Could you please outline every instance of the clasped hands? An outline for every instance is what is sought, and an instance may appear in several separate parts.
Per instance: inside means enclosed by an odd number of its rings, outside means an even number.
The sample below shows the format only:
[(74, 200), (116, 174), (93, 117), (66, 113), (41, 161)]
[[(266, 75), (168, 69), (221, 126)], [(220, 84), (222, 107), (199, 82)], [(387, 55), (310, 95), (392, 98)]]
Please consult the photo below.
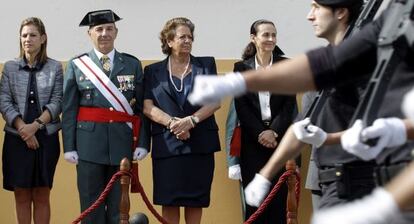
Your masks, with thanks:
[(38, 141), (36, 137), (35, 138), (35, 134), (39, 128), (38, 125), (33, 122), (34, 123), (26, 124), (22, 125), (17, 131), (23, 141), (25, 141), (29, 149), (36, 149), (40, 146)]
[(272, 149), (276, 148), (277, 144), (276, 138), (278, 137), (277, 133), (272, 130), (268, 129), (270, 130), (266, 130), (260, 133), (258, 137), (258, 142), (263, 146), (267, 148), (271, 148)]
[(186, 140), (190, 138), (190, 129), (194, 128), (194, 125), (191, 119), (191, 116), (186, 116), (188, 117), (180, 118), (174, 117), (171, 121), (168, 128), (169, 128), (171, 133), (173, 133), (176, 137), (177, 139), (182, 140)]

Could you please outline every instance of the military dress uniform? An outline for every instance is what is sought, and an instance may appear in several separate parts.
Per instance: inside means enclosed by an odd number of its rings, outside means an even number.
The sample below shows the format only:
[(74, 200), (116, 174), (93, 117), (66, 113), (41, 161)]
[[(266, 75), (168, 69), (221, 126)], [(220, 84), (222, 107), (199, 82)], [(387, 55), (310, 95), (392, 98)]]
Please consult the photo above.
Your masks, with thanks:
[[(80, 197), (81, 208), (82, 212), (95, 202), (114, 173), (118, 172), (120, 163), (123, 158), (132, 159), (134, 141), (133, 132), (126, 122), (117, 122), (115, 118), (106, 122), (99, 122), (83, 120), (79, 120), (79, 112), (83, 109), (105, 109), (109, 113), (115, 110), (112, 105), (75, 63), (76, 59), (86, 55), (103, 71), (103, 67), (94, 50), (73, 59), (68, 64), (64, 78), (64, 88), (62, 122), (64, 152), (76, 151), (79, 156), (79, 162), (77, 166), (78, 181), (78, 189)], [(119, 52), (115, 50), (112, 69), (106, 73), (109, 79), (118, 89), (130, 104), (135, 114), (140, 116), (144, 120), (142, 115), (143, 89), (143, 76), (141, 63), (138, 59), (130, 55)], [(120, 184), (116, 183), (105, 203), (98, 208), (82, 221), (82, 223), (119, 223)], [(138, 147), (149, 149), (149, 130), (146, 125), (141, 125)], [(113, 16), (108, 19), (113, 22)], [(100, 18), (106, 19), (105, 15)]]
[[(104, 96), (97, 89), (87, 77), (77, 68), (75, 64), (71, 61), (68, 65), (65, 75), (63, 105), (63, 134), (64, 152), (77, 151), (79, 156), (79, 163), (85, 162), (92, 166), (102, 166), (107, 167), (111, 171), (105, 177), (104, 183), (106, 184), (110, 178), (119, 168), (120, 161), (125, 157), (132, 160), (132, 152), (133, 138), (131, 128), (124, 122), (101, 123), (86, 121), (77, 121), (79, 107), (86, 107), (109, 108), (109, 110), (114, 110), (112, 106)], [(141, 64), (139, 60), (128, 55), (117, 52), (115, 52), (113, 67), (109, 76), (110, 80), (119, 88), (127, 100), (134, 104), (135, 114), (141, 114), (142, 108), (143, 87), (142, 82), (143, 77)], [(81, 196), (88, 186), (84, 186), (89, 182), (95, 182), (99, 177), (92, 173), (84, 174), (90, 177), (87, 179), (81, 179), (79, 175), (85, 171), (78, 167), (78, 186), (81, 197), (82, 210), (86, 209), (97, 198), (99, 194), (93, 196), (86, 201), (82, 201), (85, 196)], [(148, 135), (142, 124), (139, 141), (139, 146), (148, 149), (149, 140), (145, 141)], [(87, 54), (98, 66), (102, 67), (94, 51), (92, 51)], [(120, 194), (108, 201), (113, 200), (114, 206), (118, 208)], [(118, 210), (112, 211), (118, 215)]]
[[(229, 106), (229, 109), (226, 121), (225, 144), (226, 155), (227, 163), (227, 167), (238, 165), (240, 166), (240, 155), (232, 155), (231, 149), (232, 149), (231, 143), (233, 139), (233, 135), (236, 128), (239, 122), (238, 119), (234, 103), (234, 99), (232, 99)], [(243, 187), (241, 183), (242, 180), (239, 180), (240, 186), (240, 195), (242, 207), (242, 215), (244, 219), (246, 207), (245, 209), (245, 203), (244, 192)], [(240, 139), (238, 139), (234, 141), (238, 141)], [(240, 154), (240, 150), (238, 153)]]

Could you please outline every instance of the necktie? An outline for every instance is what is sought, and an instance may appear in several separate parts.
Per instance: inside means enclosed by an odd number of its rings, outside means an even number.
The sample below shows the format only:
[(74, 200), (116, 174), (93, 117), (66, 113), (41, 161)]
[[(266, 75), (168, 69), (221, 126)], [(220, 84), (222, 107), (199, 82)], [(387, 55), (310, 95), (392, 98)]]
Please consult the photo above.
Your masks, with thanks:
[(107, 55), (103, 55), (101, 59), (102, 63), (102, 67), (103, 67), (105, 73), (109, 73), (111, 69), (110, 59)]

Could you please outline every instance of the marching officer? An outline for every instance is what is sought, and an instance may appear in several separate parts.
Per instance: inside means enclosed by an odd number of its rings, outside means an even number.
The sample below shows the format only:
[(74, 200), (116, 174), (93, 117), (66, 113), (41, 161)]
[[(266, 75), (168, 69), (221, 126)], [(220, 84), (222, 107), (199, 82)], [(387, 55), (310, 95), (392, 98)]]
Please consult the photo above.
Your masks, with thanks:
[[(63, 131), (64, 157), (68, 162), (77, 164), (77, 180), (82, 212), (88, 208), (99, 196), (114, 173), (118, 172), (120, 161), (125, 157), (141, 160), (147, 155), (149, 147), (149, 130), (142, 113), (143, 91), (143, 75), (140, 60), (128, 54), (118, 52), (113, 46), (118, 32), (115, 22), (122, 19), (111, 10), (100, 10), (87, 13), (81, 22), (79, 26), (89, 26), (88, 34), (95, 48), (89, 52), (73, 58), (68, 64), (64, 79), (64, 86), (62, 126)], [(120, 186), (118, 182), (114, 187), (104, 204), (99, 207), (81, 222), (83, 223), (119, 223)]]
[[(329, 207), (334, 205), (359, 198), (371, 192), (375, 185), (373, 175), (373, 170), (375, 163), (372, 161), (363, 161), (357, 157), (344, 151), (339, 143), (339, 138), (335, 138), (337, 144), (333, 144), (334, 135), (328, 136), (323, 130), (332, 133), (339, 132), (347, 128), (359, 100), (359, 96), (367, 80), (365, 79), (358, 83), (348, 83), (329, 90), (325, 100), (326, 101), (323, 107), (316, 117), (316, 124), (323, 129), (315, 127), (307, 129), (308, 119), (301, 121), (295, 123), (292, 128), (293, 132), (297, 139), (313, 145), (314, 149), (312, 153), (317, 170), (315, 171), (317, 176), (316, 187), (320, 186), (320, 193), (321, 197), (317, 207), (322, 208)], [(308, 18), (315, 27), (315, 34), (319, 37), (327, 39), (331, 46), (337, 45), (343, 40), (348, 26), (355, 21), (362, 5), (363, 1), (359, 0), (313, 0)], [(260, 178), (255, 178), (246, 189), (246, 202), (256, 205), (261, 203), (265, 194), (261, 197), (257, 197), (259, 191), (253, 186), (258, 186), (262, 182)], [(275, 154), (288, 151), (290, 150), (282, 146), (277, 150)], [(268, 172), (263, 171), (269, 169), (263, 168), (260, 174), (264, 174), (263, 177), (269, 178)], [(266, 166), (276, 166), (275, 160), (270, 160)], [(298, 152), (302, 149), (298, 146), (295, 150)], [(312, 137), (302, 138), (308, 136), (321, 136), (319, 137)], [(277, 162), (285, 162), (279, 159)], [(312, 139), (312, 141), (306, 141)]]
[[(331, 145), (322, 145), (315, 150), (314, 157), (318, 170), (318, 178), (322, 193), (319, 206), (320, 208), (329, 207), (341, 203), (359, 198), (371, 192), (375, 186), (373, 175), (374, 161), (363, 161), (359, 158), (343, 150), (340, 144), (335, 144)], [(329, 91), (325, 104), (316, 119), (316, 125), (329, 133), (334, 133), (347, 129), (358, 104), (368, 79), (366, 78), (356, 82), (347, 83), (325, 91)], [(332, 20), (338, 21), (337, 29), (337, 36), (342, 37), (337, 40), (330, 43), (334, 45), (339, 44), (344, 36), (348, 26), (357, 19), (363, 2), (362, 0), (314, 0), (314, 10), (309, 14), (309, 18), (312, 22), (312, 17), (322, 13), (317, 11), (327, 10), (332, 12)], [(346, 13), (340, 11), (341, 8), (346, 8), (348, 12), (348, 22), (345, 18)], [(300, 132), (307, 132), (304, 128)]]
[[(403, 97), (412, 87), (414, 83), (414, 68), (412, 64), (413, 53), (408, 36), (412, 30), (412, 18), (408, 16), (413, 8), (414, 0), (408, 1), (392, 1), (390, 6), (373, 22), (364, 26), (357, 34), (337, 47), (331, 47), (315, 49), (281, 64), (277, 64), (267, 71), (257, 71), (245, 72), (243, 76), (239, 74), (233, 73), (218, 77), (196, 78), (194, 88), (189, 97), (191, 103), (211, 103), (224, 96), (240, 95), (247, 90), (252, 91), (260, 91), (270, 89), (274, 92), (281, 93), (287, 93), (332, 87), (357, 79), (364, 75), (374, 71), (377, 65), (381, 66), (378, 70), (392, 73), (391, 77), (386, 77), (387, 89), (381, 89), (386, 93), (382, 100), (374, 103), (379, 106), (374, 117), (395, 118), (404, 118), (400, 106), (400, 102)], [(378, 184), (382, 185), (386, 183), (402, 170), (412, 161), (414, 142), (409, 140), (405, 144), (398, 146), (394, 145), (386, 149), (376, 157), (375, 178)], [(391, 223), (413, 223), (414, 215), (413, 210), (405, 210), (398, 219), (393, 219)], [(393, 135), (398, 126), (397, 122), (387, 122), (390, 128), (389, 132)], [(356, 137), (364, 129), (356, 122), (351, 130), (355, 128)], [(348, 142), (345, 133), (341, 140), (343, 145)], [(389, 60), (395, 69), (387, 66)], [(384, 73), (378, 72), (375, 77), (380, 77)], [(354, 217), (353, 214), (347, 213), (346, 217)], [(348, 220), (339, 219), (347, 223), (352, 223)], [(216, 89), (225, 90), (227, 91), (215, 91)], [(395, 137), (408, 138), (400, 135)], [(383, 139), (379, 138), (378, 143)]]

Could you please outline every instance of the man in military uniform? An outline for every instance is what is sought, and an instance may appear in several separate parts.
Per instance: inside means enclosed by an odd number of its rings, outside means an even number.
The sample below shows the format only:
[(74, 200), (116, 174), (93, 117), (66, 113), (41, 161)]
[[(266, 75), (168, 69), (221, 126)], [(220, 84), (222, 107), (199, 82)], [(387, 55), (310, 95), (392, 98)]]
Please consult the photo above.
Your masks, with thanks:
[[(324, 145), (317, 147), (314, 153), (315, 162), (318, 168), (318, 178), (322, 193), (319, 203), (319, 208), (330, 207), (334, 205), (359, 198), (371, 192), (375, 185), (373, 177), (373, 168), (376, 162), (370, 161), (366, 162), (355, 156), (344, 151), (339, 143), (331, 145)], [(315, 0), (312, 6), (313, 9), (307, 18), (316, 26), (315, 31), (316, 35), (324, 37), (329, 40), (331, 45), (336, 45), (342, 42), (348, 26), (354, 22), (357, 18), (363, 2), (362, 0)], [(358, 104), (368, 79), (364, 79), (357, 82), (345, 83), (329, 90), (326, 99), (326, 101), (315, 121), (317, 126), (329, 133), (334, 133), (347, 129)], [(308, 132), (306, 128), (299, 128), (299, 130), (294, 128), (296, 136), (303, 136)], [(347, 18), (343, 8), (347, 8), (348, 14)], [(337, 176), (338, 172), (342, 172), (344, 176)]]
[[(316, 37), (325, 39), (333, 46), (339, 44), (343, 40), (349, 26), (357, 20), (363, 1), (361, 0), (314, 0), (311, 5), (311, 9), (306, 18), (312, 23)], [(357, 98), (359, 86), (352, 84), (344, 87), (330, 90), (323, 108), (317, 118), (317, 123), (321, 128), (333, 131), (341, 130), (347, 127), (348, 123), (358, 102)], [(320, 203), (322, 193), (319, 177), (319, 167), (324, 166), (341, 163), (343, 162), (342, 158), (347, 157), (337, 144), (336, 146), (328, 146), (312, 147), (312, 150), (307, 178), (305, 187), (311, 190), (312, 194), (312, 202), (314, 210), (318, 208)], [(304, 94), (302, 98), (302, 108), (309, 108), (317, 92), (312, 91)], [(322, 148), (327, 148), (328, 152), (332, 152), (336, 148), (335, 153), (328, 153)], [(349, 162), (355, 158), (348, 158)], [(344, 98), (350, 99), (344, 102)], [(319, 156), (326, 159), (318, 159)], [(342, 108), (336, 110), (331, 108)], [(319, 163), (321, 161), (326, 163)]]
[[(235, 73), (231, 73), (220, 77), (196, 78), (193, 91), (189, 96), (190, 102), (199, 104), (215, 102), (224, 96), (240, 95), (246, 91), (260, 91), (271, 90), (278, 93), (294, 93), (300, 91), (328, 88), (361, 78), (365, 74), (372, 74), (378, 65), (378, 71), (389, 71), (393, 75), (386, 80), (388, 85), (386, 90), (382, 89), (385, 93), (381, 102), (375, 102), (379, 107), (376, 112), (377, 117), (392, 117), (403, 118), (400, 103), (401, 99), (412, 87), (414, 83), (414, 68), (412, 64), (413, 52), (409, 41), (405, 38), (412, 29), (412, 17), (408, 16), (412, 12), (414, 0), (407, 1), (392, 1), (390, 6), (373, 22), (364, 26), (359, 32), (350, 39), (335, 47), (315, 49), (283, 63), (274, 65), (271, 69), (264, 71), (254, 71), (246, 72), (242, 75)], [(412, 160), (414, 141), (408, 141), (401, 146), (391, 147), (386, 149), (376, 157), (376, 161), (379, 165), (376, 169), (376, 177), (380, 184), (386, 183)], [(411, 209), (403, 213), (398, 219), (393, 219), (390, 223), (414, 223), (414, 213)], [(388, 59), (396, 68), (391, 70), (384, 61)], [(398, 40), (398, 44), (393, 45), (394, 38)], [(345, 213), (347, 217), (352, 217), (352, 214)], [(367, 212), (373, 213), (372, 209), (367, 209)], [(399, 54), (393, 62), (395, 54)], [(359, 218), (360, 223), (366, 223)], [(381, 76), (377, 72), (375, 77)], [(374, 200), (378, 203), (383, 200)], [(394, 49), (395, 53), (388, 50)], [(378, 56), (382, 56), (381, 61)], [(377, 212), (375, 217), (379, 217)]]
[[(114, 173), (118, 172), (120, 162), (124, 157), (141, 160), (147, 155), (149, 146), (149, 130), (142, 113), (143, 91), (143, 76), (141, 64), (138, 59), (130, 55), (118, 52), (114, 47), (114, 42), (117, 36), (118, 30), (114, 22), (122, 19), (111, 10), (100, 10), (87, 13), (81, 22), (79, 26), (89, 26), (88, 34), (94, 46), (93, 50), (88, 53), (73, 58), (68, 64), (64, 79), (64, 88), (62, 126), (63, 131), (64, 157), (69, 162), (77, 164), (77, 178), (80, 201), (82, 211), (88, 208), (99, 196)], [(82, 223), (119, 223), (120, 186), (118, 182), (114, 187), (105, 202), (82, 221)]]

